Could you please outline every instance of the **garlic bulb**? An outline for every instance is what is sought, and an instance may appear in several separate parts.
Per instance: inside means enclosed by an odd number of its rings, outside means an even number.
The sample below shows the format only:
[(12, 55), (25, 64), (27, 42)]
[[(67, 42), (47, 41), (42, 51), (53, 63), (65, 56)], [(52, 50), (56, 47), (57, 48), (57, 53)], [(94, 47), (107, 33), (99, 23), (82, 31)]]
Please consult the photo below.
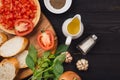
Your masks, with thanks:
[(84, 70), (84, 71), (88, 69), (89, 63), (88, 65), (88, 60), (84, 59), (81, 59), (77, 61), (76, 65), (78, 70)]
[(73, 58), (69, 52), (64, 52), (66, 53), (66, 57), (65, 62), (68, 63), (72, 62)]

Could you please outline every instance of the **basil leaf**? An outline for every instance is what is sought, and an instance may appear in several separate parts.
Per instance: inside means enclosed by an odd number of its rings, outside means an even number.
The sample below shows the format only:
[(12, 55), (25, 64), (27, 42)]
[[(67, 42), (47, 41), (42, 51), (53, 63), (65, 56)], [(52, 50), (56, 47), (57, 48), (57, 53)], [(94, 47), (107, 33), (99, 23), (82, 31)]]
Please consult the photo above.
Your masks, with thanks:
[(50, 65), (46, 62), (42, 64), (41, 67), (44, 68), (48, 67)]
[(64, 62), (66, 54), (61, 52), (66, 52), (68, 48), (68, 46), (64, 45), (60, 45), (56, 51), (56, 54), (49, 54), (52, 52), (48, 51), (44, 52), (42, 57), (38, 58), (37, 55), (37, 51), (33, 45), (30, 45), (29, 50), (29, 52), (26, 59), (26, 62), (28, 66), (32, 71), (33, 69), (33, 73), (32, 80), (44, 80), (42, 79), (46, 80), (49, 79), (58, 80), (59, 76), (63, 73), (64, 69), (62, 63)]
[(59, 76), (63, 73), (64, 69), (62, 65), (63, 61), (64, 63), (65, 57), (65, 53), (63, 53), (61, 54), (54, 59), (53, 64), (54, 65), (53, 72), (55, 75), (55, 76), (54, 80), (58, 80)]
[(48, 72), (44, 72), (43, 77), (45, 80), (49, 80), (47, 79), (50, 78), (54, 77), (54, 74), (50, 73), (47, 71)]
[(53, 73), (57, 76), (60, 74), (62, 74), (64, 70), (63, 66), (61, 65), (59, 61), (58, 60), (54, 67)]
[(37, 61), (37, 51), (33, 45), (30, 45), (29, 49), (27, 50), (29, 51), (28, 54), (33, 60), (35, 64)]
[(50, 56), (49, 54), (49, 59), (54, 59), (55, 57), (54, 53), (53, 55), (52, 53)]
[(34, 71), (37, 60), (37, 51), (33, 45), (30, 45), (29, 49), (28, 50), (28, 54), (26, 58), (26, 63), (29, 68)]
[(46, 58), (50, 55), (50, 51), (47, 51), (43, 53), (43, 57)]
[(65, 53), (61, 53), (60, 55), (55, 58), (53, 62), (56, 63), (57, 63), (58, 60), (61, 65), (64, 61), (66, 56), (66, 54)]
[(42, 63), (42, 59), (40, 58), (39, 57), (37, 63), (39, 67)]
[(33, 72), (35, 68), (35, 65), (33, 59), (32, 60), (31, 56), (27, 55), (26, 62), (27, 65)]
[(61, 53), (67, 51), (67, 50), (69, 46), (62, 44), (57, 48), (55, 55), (56, 56), (57, 56)]
[(55, 76), (53, 80), (59, 80), (59, 78), (61, 74), (60, 74), (56, 76)]

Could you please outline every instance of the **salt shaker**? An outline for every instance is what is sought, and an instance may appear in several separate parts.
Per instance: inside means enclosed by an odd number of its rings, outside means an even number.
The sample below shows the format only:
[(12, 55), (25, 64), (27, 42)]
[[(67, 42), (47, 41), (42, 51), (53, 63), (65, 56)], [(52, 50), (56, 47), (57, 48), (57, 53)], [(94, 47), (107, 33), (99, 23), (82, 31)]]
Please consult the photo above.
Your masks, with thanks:
[(98, 37), (94, 34), (92, 35), (91, 35), (84, 40), (79, 44), (78, 43), (77, 47), (81, 52), (83, 55), (86, 55), (91, 48), (95, 45), (97, 38)]

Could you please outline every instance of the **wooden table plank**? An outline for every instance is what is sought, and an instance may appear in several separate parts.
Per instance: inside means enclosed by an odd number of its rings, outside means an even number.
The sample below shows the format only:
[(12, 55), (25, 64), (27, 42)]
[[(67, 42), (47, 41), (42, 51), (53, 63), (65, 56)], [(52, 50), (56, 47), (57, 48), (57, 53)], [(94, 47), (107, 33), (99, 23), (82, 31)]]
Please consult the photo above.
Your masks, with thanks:
[[(76, 14), (81, 14), (83, 24), (85, 29), (84, 33), (79, 39), (75, 40), (73, 40), (71, 45), (70, 46), (69, 50), (72, 54), (74, 56), (74, 60), (72, 63), (68, 64), (64, 64), (65, 71), (66, 70), (72, 70), (76, 72), (80, 75), (82, 76), (83, 80), (118, 80), (120, 75), (119, 73), (120, 71), (120, 49), (119, 50), (120, 46), (120, 0), (73, 0), (73, 1), (72, 5), (68, 11), (62, 14), (54, 14), (50, 12), (46, 9), (42, 0), (40, 0), (43, 13), (45, 14), (50, 21), (52, 25), (53, 25), (58, 37), (59, 44), (64, 43), (65, 39), (66, 39), (61, 30), (62, 26), (62, 23), (68, 18), (72, 17)], [(74, 55), (75, 52), (80, 52), (76, 49), (76, 45), (86, 38), (86, 37), (90, 35), (91, 34), (95, 34), (98, 36), (98, 40), (97, 43), (91, 51), (86, 56), (78, 55)], [(80, 58), (86, 58), (89, 62), (89, 66), (90, 64), (89, 70), (84, 72), (80, 71), (77, 70), (75, 65), (76, 61)], [(61, 38), (62, 36), (62, 40)]]

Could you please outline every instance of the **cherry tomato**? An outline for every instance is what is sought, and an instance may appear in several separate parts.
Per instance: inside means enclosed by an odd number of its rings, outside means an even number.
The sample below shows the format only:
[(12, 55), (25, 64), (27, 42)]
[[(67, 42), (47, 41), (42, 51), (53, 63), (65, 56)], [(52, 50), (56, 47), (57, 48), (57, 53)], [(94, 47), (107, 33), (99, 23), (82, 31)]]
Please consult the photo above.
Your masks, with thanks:
[(16, 35), (20, 36), (24, 36), (28, 34), (33, 31), (33, 29), (34, 25), (33, 25), (32, 21), (31, 21), (27, 19), (20, 19), (16, 21), (15, 24), (15, 31)]
[(49, 50), (53, 48), (54, 46), (54, 36), (52, 32), (53, 31), (47, 30), (45, 31), (40, 33), (37, 37), (37, 41), (40, 47), (45, 50)]

